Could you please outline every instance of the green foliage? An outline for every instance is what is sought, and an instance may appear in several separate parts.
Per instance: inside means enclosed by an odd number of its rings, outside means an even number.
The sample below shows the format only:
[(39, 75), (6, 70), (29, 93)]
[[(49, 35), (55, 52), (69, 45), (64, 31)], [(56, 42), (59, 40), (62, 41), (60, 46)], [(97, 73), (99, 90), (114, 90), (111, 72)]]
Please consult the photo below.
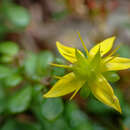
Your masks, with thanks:
[(66, 110), (65, 108), (66, 112), (67, 119), (68, 119), (71, 126), (73, 128), (77, 130), (85, 130), (86, 129), (93, 130), (92, 127), (91, 123), (88, 118), (85, 114), (86, 113), (84, 113), (80, 110), (79, 109), (75, 103), (74, 102), (70, 102), (72, 103), (68, 103), (66, 106)]
[(34, 80), (38, 80), (38, 81), (44, 76), (49, 74), (49, 71), (50, 63), (52, 63), (53, 59), (54, 59), (52, 53), (48, 51), (44, 51), (46, 52), (40, 52), (39, 54), (29, 53), (28, 53), (26, 58), (24, 62), (24, 66), (25, 72), (29, 79), (30, 78)]
[(11, 30), (19, 30), (24, 29), (28, 25), (30, 21), (30, 17), (28, 11), (24, 8), (20, 6), (16, 5), (12, 3), (3, 3), (1, 7), (1, 10), (3, 14), (2, 15), (3, 21), (5, 22), (7, 23), (5, 23), (7, 27)]
[(130, 46), (123, 44), (122, 44), (119, 49), (118, 52), (119, 55), (120, 53), (120, 56), (130, 58)]
[(120, 78), (118, 74), (115, 72), (110, 71), (106, 72), (103, 74), (107, 80), (113, 83), (113, 82), (117, 82)]
[(15, 94), (10, 98), (9, 99), (7, 106), (8, 111), (12, 113), (17, 113), (22, 112), (26, 110), (27, 110), (27, 109), (29, 106), (31, 99), (32, 91), (30, 86), (25, 86), (24, 88)]
[[(0, 5), (0, 13), (1, 11), (0, 16), (0, 40), (4, 38), (6, 34), (6, 33), (11, 32), (19, 32), (24, 31), (25, 28), (29, 25), (31, 16), (30, 15), (28, 11), (23, 7), (15, 4), (11, 1), (13, 0), (3, 0)], [(4, 57), (3, 56), (4, 60), (8, 60), (9, 57)]]
[(56, 119), (63, 111), (63, 104), (61, 99), (46, 99), (44, 103), (42, 105), (41, 110), (42, 108), (41, 112), (42, 114), (47, 120), (52, 121)]

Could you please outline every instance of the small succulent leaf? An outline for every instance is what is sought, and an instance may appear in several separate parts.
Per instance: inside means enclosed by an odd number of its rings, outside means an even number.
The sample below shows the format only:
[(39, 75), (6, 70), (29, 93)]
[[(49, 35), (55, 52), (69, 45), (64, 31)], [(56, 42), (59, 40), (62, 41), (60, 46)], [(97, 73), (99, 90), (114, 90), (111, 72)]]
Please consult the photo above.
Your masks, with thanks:
[[(61, 43), (57, 41), (56, 44), (59, 51), (62, 56), (67, 60), (72, 63), (76, 62), (77, 61), (75, 53), (75, 48), (68, 47), (61, 44)], [(78, 50), (78, 52), (82, 55), (83, 55), (81, 51)]]
[(129, 69), (130, 67), (130, 59), (126, 58), (118, 57), (116, 57), (114, 58), (107, 63), (106, 64), (107, 70), (109, 71), (113, 71), (120, 70)]
[(73, 72), (70, 73), (62, 77), (63, 78), (58, 81), (57, 80), (56, 84), (49, 90), (50, 91), (43, 96), (48, 98), (49, 97), (57, 97), (65, 95), (70, 93), (76, 90), (78, 88), (83, 86), (81, 85), (83, 85), (85, 81), (83, 80), (79, 80), (81, 79), (77, 78)]
[(120, 76), (118, 75), (119, 74), (113, 71), (106, 71), (108, 72), (104, 72), (103, 75), (107, 80), (113, 83), (113, 82), (117, 82), (120, 78)]
[(9, 112), (13, 114), (22, 112), (26, 110), (29, 106), (31, 101), (32, 95), (32, 90), (31, 86), (26, 86), (26, 87), (22, 89), (22, 90), (18, 92), (9, 99), (7, 106)]
[(114, 92), (112, 88), (105, 78), (101, 75), (98, 75), (96, 81), (90, 85), (91, 90), (93, 94), (98, 100), (107, 105), (113, 108), (119, 112), (121, 113), (121, 110), (118, 98), (114, 95)]
[(92, 56), (94, 56), (97, 52), (99, 48), (100, 45), (101, 52), (101, 56), (102, 56), (107, 53), (107, 52), (111, 50), (112, 47), (116, 37), (113, 36), (113, 37), (108, 38), (95, 46), (90, 50), (89, 54)]
[(43, 104), (42, 102), (41, 109), (41, 115), (46, 119), (50, 121), (55, 121), (53, 120), (57, 119), (57, 117), (59, 117), (62, 113), (64, 109), (63, 103), (61, 99), (59, 98), (52, 98), (54, 99), (50, 98), (48, 100), (47, 98), (44, 102)]

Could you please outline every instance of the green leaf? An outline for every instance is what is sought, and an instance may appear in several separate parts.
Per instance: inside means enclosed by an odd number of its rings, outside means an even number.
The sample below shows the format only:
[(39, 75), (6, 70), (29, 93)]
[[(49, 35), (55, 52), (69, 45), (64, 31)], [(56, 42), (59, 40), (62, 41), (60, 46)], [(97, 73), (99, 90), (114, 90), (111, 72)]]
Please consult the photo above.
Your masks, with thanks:
[(121, 57), (123, 57), (130, 58), (130, 46), (128, 45), (122, 44), (120, 48), (118, 50), (118, 55), (119, 53)]
[(7, 24), (8, 28), (12, 29), (10, 30), (15, 29), (24, 29), (28, 25), (30, 21), (30, 17), (29, 13), (26, 9), (21, 6), (16, 5), (11, 3), (7, 3), (2, 5), (2, 10), (3, 16)]
[(18, 127), (16, 127), (20, 130), (42, 130), (42, 129), (41, 125), (36, 123), (30, 122), (26, 122), (24, 123), (18, 122)]
[(62, 19), (68, 15), (69, 13), (69, 11), (68, 10), (64, 10), (59, 12), (54, 12), (52, 15), (52, 16), (54, 20), (58, 20)]
[(42, 51), (44, 52), (40, 52), (38, 56), (37, 67), (37, 73), (42, 76), (42, 75), (47, 74), (49, 70), (48, 69), (49, 65), (50, 67), (50, 63), (52, 63), (54, 59), (53, 54), (49, 51)]
[(58, 118), (58, 119), (52, 122), (49, 122), (45, 120), (44, 122), (44, 126), (45, 130), (71, 130), (69, 126), (64, 118)]
[[(90, 123), (88, 120), (87, 116), (84, 114), (86, 113), (84, 113), (80, 110), (79, 109), (75, 103), (73, 102), (69, 103), (68, 103), (65, 108), (66, 108), (65, 111), (66, 109), (66, 113), (67, 119), (68, 119), (70, 124), (73, 128), (77, 129), (83, 125), (84, 124), (88, 125), (89, 126), (88, 129), (90, 126), (89, 127)], [(84, 126), (85, 128), (87, 127), (85, 126)]]
[(2, 86), (0, 84), (0, 114), (4, 112), (5, 107), (6, 103), (5, 98), (6, 94), (5, 96), (5, 92)]
[(13, 61), (14, 57), (6, 55), (4, 55), (0, 57), (0, 61), (3, 63), (9, 63)]
[[(129, 130), (130, 128), (130, 117), (128, 117), (123, 121), (126, 128), (129, 128), (128, 129)], [(126, 130), (127, 130), (127, 129), (126, 129)]]
[(63, 68), (53, 67), (52, 74), (54, 76), (64, 76), (65, 72), (65, 69)]
[(5, 42), (0, 43), (0, 53), (4, 55), (10, 56), (14, 56), (18, 54), (19, 48), (17, 44), (13, 42), (9, 41)]
[(61, 116), (62, 111), (63, 113), (63, 107), (64, 109), (63, 105), (62, 100), (58, 98), (59, 99), (53, 98), (55, 99), (46, 99), (44, 103), (42, 104), (41, 108), (41, 112), (42, 114), (46, 119), (51, 121), (56, 119), (60, 114)]
[(118, 74), (115, 72), (110, 71), (108, 72), (103, 73), (103, 74), (107, 80), (113, 83), (113, 82), (117, 82), (120, 78)]
[(8, 77), (4, 79), (4, 85), (8, 87), (14, 87), (21, 83), (22, 79), (23, 80), (22, 76), (21, 76), (18, 74), (14, 74), (12, 75), (11, 75)]
[(89, 95), (91, 91), (90, 90), (89, 86), (87, 86), (86, 84), (81, 88), (80, 93), (80, 94), (83, 98), (87, 98)]
[(22, 123), (24, 122), (19, 122), (19, 121), (12, 119), (10, 119), (6, 121), (2, 128), (2, 130), (42, 130), (41, 126), (39, 125), (41, 124), (35, 123), (26, 122)]
[(15, 120), (10, 119), (6, 121), (1, 130), (17, 130), (17, 124)]
[(0, 79), (5, 78), (11, 75), (13, 71), (9, 68), (5, 66), (1, 65), (0, 66)]
[(24, 66), (25, 72), (27, 76), (32, 78), (32, 77), (36, 75), (36, 71), (37, 59), (37, 55), (36, 55), (33, 53), (28, 53), (26, 58), (24, 62)]
[(43, 97), (43, 90), (45, 90), (46, 89), (44, 85), (38, 84), (37, 84), (33, 86), (32, 91), (32, 98), (33, 102), (32, 103), (32, 107), (36, 105), (42, 104), (43, 103), (45, 99)]
[[(109, 114), (112, 110), (112, 109), (103, 104), (97, 100), (93, 98), (92, 98), (88, 100), (86, 108), (87, 108), (87, 111), (91, 111), (90, 112), (95, 114), (104, 115)], [(96, 107), (95, 108), (95, 106), (96, 106)]]
[(20, 91), (19, 91), (9, 99), (9, 101), (7, 107), (9, 111), (9, 112), (13, 113), (17, 113), (25, 111), (28, 107), (30, 103), (32, 94), (32, 88), (29, 86), (27, 86), (24, 88)]

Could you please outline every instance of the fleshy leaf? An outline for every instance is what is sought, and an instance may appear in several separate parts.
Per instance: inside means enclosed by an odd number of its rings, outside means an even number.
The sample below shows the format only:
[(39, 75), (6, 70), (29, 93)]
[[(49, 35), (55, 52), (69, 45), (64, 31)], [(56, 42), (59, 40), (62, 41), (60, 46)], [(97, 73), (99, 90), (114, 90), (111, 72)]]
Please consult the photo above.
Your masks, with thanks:
[(114, 58), (107, 63), (106, 66), (108, 71), (113, 71), (120, 70), (129, 69), (130, 67), (130, 59), (126, 58), (116, 57)]
[[(64, 58), (72, 63), (76, 62), (77, 61), (75, 53), (75, 48), (68, 47), (63, 45), (59, 42), (57, 40), (56, 44), (58, 49), (60, 53)], [(78, 50), (79, 53), (84, 56), (80, 50)]]
[(72, 72), (68, 74), (63, 77), (58, 81), (56, 83), (49, 91), (49, 92), (44, 95), (44, 97), (57, 97), (65, 95), (70, 93), (78, 89), (83, 86), (83, 85), (85, 82), (84, 80), (77, 78), (73, 72)]
[(113, 108), (119, 112), (121, 113), (121, 110), (118, 98), (114, 95), (114, 92), (112, 88), (105, 78), (101, 75), (98, 75), (96, 81), (90, 85), (91, 90), (93, 94), (98, 100), (107, 105)]
[(114, 35), (113, 37), (108, 38), (95, 46), (91, 49), (89, 53), (91, 56), (95, 55), (98, 51), (100, 45), (101, 56), (102, 56), (107, 53), (107, 52), (111, 50), (112, 47), (115, 40), (115, 39)]

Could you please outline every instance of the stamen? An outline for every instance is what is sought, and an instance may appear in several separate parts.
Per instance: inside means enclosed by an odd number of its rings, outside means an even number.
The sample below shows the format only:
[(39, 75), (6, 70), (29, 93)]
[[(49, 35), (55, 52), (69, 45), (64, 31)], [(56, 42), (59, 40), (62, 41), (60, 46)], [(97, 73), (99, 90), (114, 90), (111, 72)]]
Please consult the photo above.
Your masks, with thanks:
[(79, 90), (81, 88), (77, 88), (79, 89), (76, 89), (74, 93), (70, 98), (70, 100), (72, 100)]
[(61, 79), (63, 77), (58, 76), (54, 75), (56, 76), (52, 76), (57, 79)]
[(71, 68), (71, 66), (69, 65), (64, 65), (51, 63), (50, 65), (54, 66), (55, 67), (67, 68)]
[(88, 50), (81, 36), (79, 32), (77, 32), (82, 44), (87, 55), (88, 57), (89, 53)]
[(121, 45), (119, 45), (107, 56), (110, 57), (115, 54), (118, 49), (119, 49)]

